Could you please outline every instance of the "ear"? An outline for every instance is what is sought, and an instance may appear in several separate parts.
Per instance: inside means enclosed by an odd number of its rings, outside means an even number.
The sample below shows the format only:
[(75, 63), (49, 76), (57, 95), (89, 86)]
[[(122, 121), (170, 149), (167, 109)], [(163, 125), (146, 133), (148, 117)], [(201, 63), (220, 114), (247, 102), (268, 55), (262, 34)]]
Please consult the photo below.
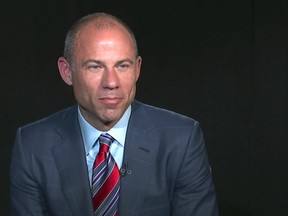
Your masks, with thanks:
[(141, 67), (142, 60), (141, 56), (138, 56), (136, 62), (136, 81), (137, 81), (140, 75)]
[(67, 85), (71, 85), (73, 84), (71, 70), (69, 64), (65, 58), (63, 57), (59, 57), (57, 62), (58, 68), (60, 75), (63, 80)]

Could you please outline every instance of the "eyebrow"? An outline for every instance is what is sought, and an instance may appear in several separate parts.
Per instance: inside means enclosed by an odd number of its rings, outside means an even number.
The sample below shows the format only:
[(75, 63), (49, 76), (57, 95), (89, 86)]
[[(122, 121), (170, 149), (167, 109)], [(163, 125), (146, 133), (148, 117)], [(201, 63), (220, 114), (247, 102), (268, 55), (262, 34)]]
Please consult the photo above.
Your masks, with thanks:
[(134, 64), (134, 62), (129, 58), (125, 58), (127, 59), (123, 59), (116, 62), (116, 64), (119, 64), (125, 62), (129, 62), (130, 64)]
[(83, 61), (81, 65), (87, 65), (88, 63), (92, 63), (103, 64), (103, 62), (99, 60), (90, 59), (86, 59), (88, 60)]
[[(103, 61), (99, 60), (92, 59), (88, 59), (84, 61), (83, 60), (82, 65), (87, 65), (89, 63), (95, 63), (104, 65), (105, 63)], [(129, 62), (130, 64), (134, 64), (133, 60), (130, 59), (130, 58), (127, 58), (117, 61), (116, 62), (115, 66), (116, 65), (120, 64), (124, 62)]]

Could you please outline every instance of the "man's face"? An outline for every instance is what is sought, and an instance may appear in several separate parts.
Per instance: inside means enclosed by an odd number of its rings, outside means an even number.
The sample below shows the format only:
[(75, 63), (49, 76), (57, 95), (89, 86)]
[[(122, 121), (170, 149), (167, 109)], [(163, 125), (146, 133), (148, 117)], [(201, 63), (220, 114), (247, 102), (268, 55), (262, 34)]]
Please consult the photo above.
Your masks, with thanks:
[(136, 90), (136, 82), (140, 74), (141, 60), (140, 56), (136, 57), (132, 40), (124, 29), (120, 28), (97, 30), (92, 26), (88, 25), (82, 29), (76, 40), (76, 46), (72, 59), (72, 63), (67, 67), (72, 81), (67, 83), (73, 86), (74, 94), (76, 99), (80, 106), (81, 113), (87, 121), (99, 130), (108, 130), (116, 124), (123, 114), (134, 98)]

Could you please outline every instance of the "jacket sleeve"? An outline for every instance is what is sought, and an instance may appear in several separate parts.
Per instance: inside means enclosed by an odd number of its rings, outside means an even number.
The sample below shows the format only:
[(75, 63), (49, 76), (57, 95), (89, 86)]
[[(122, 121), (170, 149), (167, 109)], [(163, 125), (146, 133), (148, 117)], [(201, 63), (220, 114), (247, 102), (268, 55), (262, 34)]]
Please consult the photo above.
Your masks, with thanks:
[(13, 148), (10, 169), (10, 186), (11, 208), (11, 216), (47, 216), (48, 214), (46, 207), (45, 200), (40, 188), (39, 183), (33, 171), (34, 156), (31, 150), (32, 149), (31, 145), (25, 146), (22, 141), (21, 128), (19, 128), (17, 132), (15, 142)]
[(198, 122), (197, 121), (191, 131), (190, 138), (187, 144), (187, 148), (179, 171), (177, 176), (172, 204), (172, 215), (175, 216), (183, 215), (188, 216), (218, 216), (218, 210), (215, 191), (212, 179), (211, 170), (209, 164), (202, 133)]

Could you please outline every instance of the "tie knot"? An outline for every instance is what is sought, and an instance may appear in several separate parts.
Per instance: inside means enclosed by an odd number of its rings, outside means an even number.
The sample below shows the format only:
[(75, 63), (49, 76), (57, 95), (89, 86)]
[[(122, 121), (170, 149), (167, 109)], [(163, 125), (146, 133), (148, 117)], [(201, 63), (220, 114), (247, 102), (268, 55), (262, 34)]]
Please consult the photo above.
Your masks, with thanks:
[(114, 138), (107, 133), (102, 133), (99, 137), (100, 151), (104, 152), (102, 151), (106, 152), (108, 151), (110, 146), (114, 140)]

